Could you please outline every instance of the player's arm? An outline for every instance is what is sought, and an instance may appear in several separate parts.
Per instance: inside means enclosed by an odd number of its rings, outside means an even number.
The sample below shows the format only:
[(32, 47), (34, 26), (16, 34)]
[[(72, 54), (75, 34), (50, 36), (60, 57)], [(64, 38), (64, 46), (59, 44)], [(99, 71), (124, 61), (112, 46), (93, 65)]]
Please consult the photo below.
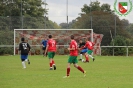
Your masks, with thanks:
[(20, 55), (21, 51), (21, 44), (19, 44), (18, 54)]
[(27, 43), (29, 51), (30, 51), (31, 47), (28, 43)]
[(48, 50), (48, 46), (49, 48), (48, 42), (47, 44), (44, 55), (46, 55), (46, 54)]
[(28, 53), (31, 54), (30, 49), (31, 51), (31, 46), (27, 43)]
[(73, 45), (69, 45), (71, 46), (67, 49), (70, 50), (75, 50), (75, 46)]
[(87, 44), (86, 44), (79, 49), (82, 49), (87, 48)]

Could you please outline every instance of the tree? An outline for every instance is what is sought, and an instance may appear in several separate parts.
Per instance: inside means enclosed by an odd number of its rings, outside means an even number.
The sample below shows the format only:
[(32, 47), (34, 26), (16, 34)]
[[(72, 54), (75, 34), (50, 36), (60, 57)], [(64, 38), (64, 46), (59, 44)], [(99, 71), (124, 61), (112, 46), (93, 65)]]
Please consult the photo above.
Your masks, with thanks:
[(46, 13), (48, 13), (47, 9), (45, 9), (41, 6), (48, 3), (41, 2), (43, 1), (41, 0), (4, 0), (6, 1), (2, 0), (4, 1), (0, 2), (0, 6), (1, 8), (0, 12), (0, 16), (6, 16), (4, 17), (11, 16), (21, 16), (21, 11), (23, 16), (29, 15), (34, 17), (35, 16), (44, 16), (44, 13), (48, 14)]
[(86, 4), (85, 3), (82, 9), (81, 7), (81, 11), (86, 14), (90, 13), (94, 11), (100, 11), (112, 13), (115, 11), (112, 11), (109, 4), (102, 4), (100, 7), (100, 2), (97, 0), (95, 2), (91, 2), (89, 6)]
[(133, 37), (133, 23), (130, 23), (128, 27), (126, 29)]
[[(9, 26), (8, 30), (9, 29), (21, 29), (19, 28), (32, 29), (34, 28), (38, 29), (51, 28), (49, 27), (53, 28), (55, 28), (53, 27), (58, 28), (54, 25), (55, 24), (48, 20), (48, 17), (43, 16), (47, 14), (48, 14), (48, 9), (46, 9), (41, 6), (46, 5), (48, 4), (46, 3), (45, 3), (41, 0), (6, 0), (2, 2), (0, 2), (0, 6), (2, 9), (0, 11), (0, 17), (1, 15), (0, 19), (3, 19), (0, 21), (1, 25), (0, 23), (1, 26), (5, 25), (4, 27), (5, 27), (5, 28), (1, 28), (0, 29), (6, 29), (6, 28), (6, 26)], [(50, 26), (48, 25), (53, 25), (55, 26)], [(3, 12), (4, 10), (4, 14)], [(51, 23), (53, 24), (50, 24)]]
[[(126, 31), (123, 29), (125, 29), (122, 22), (117, 15), (115, 15), (111, 9), (109, 4), (102, 4), (100, 7), (100, 2), (96, 1), (94, 2), (90, 2), (92, 3), (88, 6), (85, 4), (81, 10), (83, 12), (80, 17), (77, 17), (77, 20), (74, 25), (73, 28), (84, 29), (88, 29), (92, 28), (93, 29), (95, 33), (102, 34), (104, 35), (102, 42), (102, 45), (110, 45), (111, 39), (111, 35), (112, 35), (114, 39), (116, 36), (117, 35), (119, 35), (129, 38), (131, 38), (130, 34)], [(116, 21), (116, 25), (115, 27), (115, 23)], [(115, 31), (116, 31), (116, 35), (115, 35)], [(110, 32), (111, 30), (111, 33)]]

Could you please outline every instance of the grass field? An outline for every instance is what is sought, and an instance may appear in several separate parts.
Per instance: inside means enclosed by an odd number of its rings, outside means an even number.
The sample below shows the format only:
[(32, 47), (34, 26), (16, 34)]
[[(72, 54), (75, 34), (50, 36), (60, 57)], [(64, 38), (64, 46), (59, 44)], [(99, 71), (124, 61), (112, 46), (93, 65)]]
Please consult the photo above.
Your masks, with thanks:
[(125, 57), (101, 56), (97, 56), (95, 57), (96, 59), (94, 63), (91, 59), (90, 63), (85, 63), (79, 62), (78, 64), (82, 67), (87, 71), (87, 76), (83, 78), (83, 74), (79, 71), (72, 66), (74, 65), (71, 65), (71, 69), (70, 78), (63, 79), (65, 78), (62, 77), (66, 75), (66, 68), (68, 56), (55, 56), (55, 60), (57, 68), (57, 70), (50, 71), (49, 68), (48, 59), (47, 57), (37, 56), (29, 56), (31, 63), (30, 65), (26, 64), (27, 68), (26, 69), (22, 69), (21, 61), (20, 60), (19, 56), (0, 56), (0, 88), (133, 88), (133, 57)]

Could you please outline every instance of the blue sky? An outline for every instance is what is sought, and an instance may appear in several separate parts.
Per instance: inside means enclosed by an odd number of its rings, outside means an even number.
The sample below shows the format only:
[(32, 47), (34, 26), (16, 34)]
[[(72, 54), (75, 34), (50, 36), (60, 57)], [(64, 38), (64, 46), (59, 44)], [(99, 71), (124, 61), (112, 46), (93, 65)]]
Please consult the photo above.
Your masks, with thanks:
[[(78, 14), (81, 13), (81, 8), (82, 8), (84, 4), (88, 4), (88, 5), (90, 4), (90, 0), (73, 0), (68, 0), (68, 10), (66, 9), (67, 5), (67, 0), (46, 0), (46, 4), (47, 3), (48, 5), (46, 7), (48, 10), (49, 8), (49, 14), (47, 15), (49, 18), (51, 20), (59, 24), (59, 23), (66, 22), (67, 22), (66, 18), (67, 14), (68, 11), (68, 17), (69, 17), (68, 21), (70, 22), (71, 21), (80, 15)], [(125, 17), (126, 16), (122, 16), (122, 18), (120, 15), (121, 20), (122, 19), (126, 19), (129, 20), (130, 23), (133, 23), (133, 9), (132, 12)], [(111, 5), (111, 8), (113, 11), (113, 7), (115, 0), (98, 0), (101, 4), (105, 3), (109, 3), (107, 4)], [(116, 0), (119, 2), (127, 2), (130, 0)], [(91, 0), (92, 1), (97, 1), (95, 0)], [(44, 1), (45, 1), (45, 0), (42, 0)], [(132, 1), (133, 3), (133, 0)]]

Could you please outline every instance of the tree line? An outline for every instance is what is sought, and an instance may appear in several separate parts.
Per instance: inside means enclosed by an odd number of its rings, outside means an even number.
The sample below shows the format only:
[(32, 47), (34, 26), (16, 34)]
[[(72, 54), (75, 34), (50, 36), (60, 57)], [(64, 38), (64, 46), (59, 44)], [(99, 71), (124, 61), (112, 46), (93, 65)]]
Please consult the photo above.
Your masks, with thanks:
[[(0, 9), (1, 7), (0, 14), (0, 38), (1, 44), (8, 45), (13, 43), (13, 29), (22, 29), (20, 28), (28, 29), (46, 29), (44, 28), (51, 29), (66, 29), (67, 27), (70, 29), (88, 29), (92, 28), (95, 33), (104, 35), (101, 46), (102, 45), (108, 46), (111, 45), (131, 46), (133, 45), (133, 23), (129, 23), (129, 21), (125, 19), (123, 19), (121, 20), (118, 15), (117, 16), (113, 10), (111, 10), (111, 6), (107, 3), (101, 4), (100, 6), (100, 2), (97, 0), (93, 2), (92, 1), (89, 5), (85, 4), (83, 6), (81, 9), (81, 11), (80, 16), (77, 17), (67, 24), (68, 23), (60, 23), (59, 25), (51, 20), (46, 16), (48, 13), (48, 9), (43, 8), (42, 6), (44, 5), (48, 5), (48, 3), (46, 3), (41, 0), (2, 0), (4, 1), (0, 1)], [(5, 32), (10, 35), (5, 37)], [(126, 43), (120, 43), (124, 41)], [(4, 38), (4, 40), (1, 39)], [(111, 40), (113, 39), (114, 41)]]

